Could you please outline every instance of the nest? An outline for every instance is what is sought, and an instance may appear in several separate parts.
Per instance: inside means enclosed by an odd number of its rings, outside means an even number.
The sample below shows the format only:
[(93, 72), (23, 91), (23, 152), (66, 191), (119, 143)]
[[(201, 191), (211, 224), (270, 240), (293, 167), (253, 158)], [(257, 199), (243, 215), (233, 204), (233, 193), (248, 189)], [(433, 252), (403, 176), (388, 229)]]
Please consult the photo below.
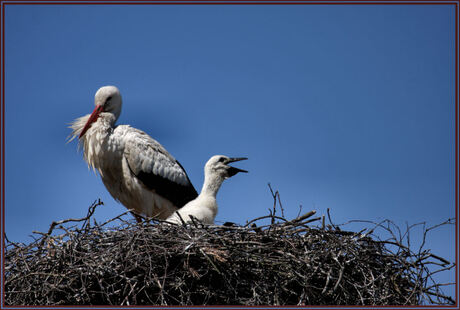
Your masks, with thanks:
[[(53, 223), (47, 233), (36, 233), (35, 241), (27, 245), (7, 241), (5, 261), (5, 305), (20, 305), (394, 305), (455, 304), (454, 300), (440, 291), (443, 284), (434, 284), (432, 274), (451, 269), (454, 265), (426, 250), (414, 252), (395, 238), (380, 240), (373, 234), (376, 228), (387, 230), (392, 227), (389, 221), (373, 225), (371, 229), (359, 232), (344, 231), (332, 224), (324, 225), (324, 217), (312, 218), (314, 211), (290, 221), (275, 214), (275, 206), (269, 215), (253, 220), (242, 226), (235, 225), (207, 226), (195, 221), (192, 225), (170, 225), (151, 220), (138, 225), (127, 212), (100, 225), (92, 218), (95, 208), (103, 202), (98, 201), (91, 206), (87, 216), (81, 219), (71, 219)], [(315, 221), (320, 223), (319, 227), (310, 226)], [(427, 268), (433, 265), (438, 269)], [(259, 224), (265, 220), (267, 225)]]

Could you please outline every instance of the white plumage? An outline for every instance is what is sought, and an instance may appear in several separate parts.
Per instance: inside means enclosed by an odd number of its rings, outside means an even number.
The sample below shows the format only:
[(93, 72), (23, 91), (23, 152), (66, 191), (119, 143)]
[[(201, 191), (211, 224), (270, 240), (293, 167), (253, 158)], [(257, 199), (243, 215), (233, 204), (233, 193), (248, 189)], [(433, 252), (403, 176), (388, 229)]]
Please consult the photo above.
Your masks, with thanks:
[(185, 171), (178, 161), (166, 151), (164, 147), (145, 133), (128, 125), (114, 126), (121, 112), (122, 102), (119, 90), (114, 86), (104, 86), (97, 91), (95, 97), (95, 109), (91, 115), (86, 115), (75, 120), (70, 127), (73, 131), (71, 140), (78, 136), (80, 144), (83, 148), (85, 160), (93, 170), (98, 171), (105, 186), (112, 196), (126, 207), (146, 216), (164, 219), (170, 216), (173, 212), (198, 196)]
[(204, 183), (201, 192), (197, 198), (189, 202), (183, 207), (167, 218), (167, 221), (171, 223), (182, 224), (181, 217), (184, 222), (191, 222), (191, 216), (206, 224), (213, 224), (218, 210), (216, 196), (224, 180), (233, 176), (239, 172), (248, 172), (245, 170), (229, 166), (228, 165), (229, 163), (246, 159), (248, 158), (231, 158), (221, 155), (215, 155), (209, 159), (204, 168)]

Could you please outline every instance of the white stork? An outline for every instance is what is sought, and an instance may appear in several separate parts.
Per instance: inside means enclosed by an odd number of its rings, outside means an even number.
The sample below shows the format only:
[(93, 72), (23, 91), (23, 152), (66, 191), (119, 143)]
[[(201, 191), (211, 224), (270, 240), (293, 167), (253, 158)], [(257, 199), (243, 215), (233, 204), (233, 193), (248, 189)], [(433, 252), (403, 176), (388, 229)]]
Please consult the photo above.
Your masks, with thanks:
[(213, 224), (218, 210), (216, 198), (217, 193), (221, 186), (224, 180), (229, 178), (240, 172), (246, 172), (248, 171), (227, 165), (230, 163), (242, 160), (246, 160), (248, 158), (231, 158), (221, 155), (215, 155), (209, 159), (204, 168), (204, 183), (200, 195), (195, 199), (189, 202), (165, 220), (170, 223), (181, 224), (183, 220), (186, 223), (191, 221), (191, 216), (206, 224)]
[[(160, 219), (167, 219), (173, 212), (198, 196), (183, 167), (161, 144), (142, 131), (126, 125), (114, 126), (121, 112), (122, 100), (119, 90), (114, 86), (103, 86), (95, 93), (95, 108), (91, 115), (86, 115), (75, 120), (70, 126), (72, 130), (70, 141), (78, 136), (80, 144), (83, 148), (85, 160), (94, 171), (98, 171), (106, 188), (115, 199), (133, 212)], [(135, 218), (140, 221), (139, 216)]]

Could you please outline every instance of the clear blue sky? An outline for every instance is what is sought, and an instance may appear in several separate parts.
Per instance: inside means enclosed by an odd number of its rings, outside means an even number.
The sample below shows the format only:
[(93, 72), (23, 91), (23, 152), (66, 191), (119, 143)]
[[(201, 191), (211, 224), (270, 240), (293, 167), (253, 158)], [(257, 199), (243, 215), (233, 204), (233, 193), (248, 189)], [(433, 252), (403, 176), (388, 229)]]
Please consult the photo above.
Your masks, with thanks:
[[(5, 13), (6, 91), (6, 233), (11, 240), (29, 242), (32, 230), (46, 231), (53, 220), (84, 216), (89, 205), (100, 197), (106, 205), (96, 211), (96, 219), (101, 221), (125, 212), (124, 207), (113, 200), (98, 177), (88, 169), (75, 142), (65, 144), (70, 131), (66, 125), (76, 118), (92, 112), (94, 94), (101, 85), (116, 85), (121, 91), (124, 102), (119, 124), (129, 124), (146, 132), (161, 143), (183, 164), (196, 188), (201, 189), (204, 164), (211, 155), (247, 156), (250, 160), (234, 165), (250, 171), (226, 181), (218, 195), (219, 211), (216, 220), (241, 223), (267, 213), (273, 202), (267, 184), (280, 191), (287, 218), (295, 218), (301, 204), (304, 211), (315, 209), (321, 216), (329, 207), (334, 220), (339, 223), (354, 219), (375, 220), (390, 219), (401, 225), (427, 221), (430, 226), (455, 216), (454, 193), (454, 5), (223, 5), (7, 5)], [(454, 260), (454, 227), (436, 231), (428, 241), (428, 248), (450, 260)]]

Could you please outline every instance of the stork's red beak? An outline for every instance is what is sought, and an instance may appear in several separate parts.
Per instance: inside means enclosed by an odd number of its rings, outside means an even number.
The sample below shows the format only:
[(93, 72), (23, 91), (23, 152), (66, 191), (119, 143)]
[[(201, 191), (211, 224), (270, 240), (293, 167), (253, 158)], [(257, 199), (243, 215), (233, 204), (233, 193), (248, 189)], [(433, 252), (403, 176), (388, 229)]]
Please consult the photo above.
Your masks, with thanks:
[(90, 116), (84, 127), (79, 136), (79, 140), (82, 137), (91, 126), (91, 124), (97, 120), (99, 116), (103, 109), (103, 105), (97, 105)]

